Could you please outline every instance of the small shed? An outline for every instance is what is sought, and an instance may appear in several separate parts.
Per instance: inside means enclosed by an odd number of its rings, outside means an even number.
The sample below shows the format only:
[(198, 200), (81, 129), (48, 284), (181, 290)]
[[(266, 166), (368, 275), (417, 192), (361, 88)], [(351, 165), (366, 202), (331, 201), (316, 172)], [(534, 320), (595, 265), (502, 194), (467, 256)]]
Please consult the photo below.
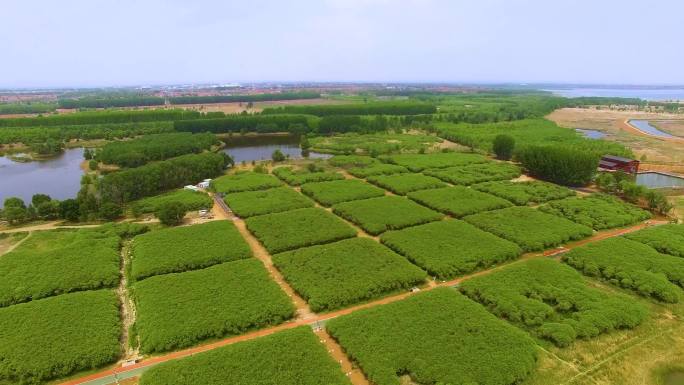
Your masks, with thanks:
[(198, 191), (198, 188), (196, 186), (192, 185), (187, 185), (183, 187), (185, 188), (183, 189), (194, 191)]
[(599, 169), (606, 171), (620, 171), (631, 174), (634, 174), (638, 172), (640, 162), (636, 160), (617, 156), (609, 155), (604, 155), (601, 159), (599, 163)]

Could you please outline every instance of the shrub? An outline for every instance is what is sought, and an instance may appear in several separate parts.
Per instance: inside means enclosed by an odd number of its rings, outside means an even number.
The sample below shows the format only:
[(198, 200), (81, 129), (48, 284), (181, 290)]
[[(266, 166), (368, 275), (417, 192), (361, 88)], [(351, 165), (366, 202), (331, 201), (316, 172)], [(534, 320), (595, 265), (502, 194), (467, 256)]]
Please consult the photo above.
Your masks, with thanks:
[(476, 270), (481, 270), (518, 257), (523, 251), (514, 243), (504, 240), (464, 222), (456, 220), (445, 220), (382, 234), (380, 238), (383, 244), (406, 257), (415, 264), (428, 271), (431, 275), (443, 280), (470, 273)]
[(424, 174), (435, 177), (452, 184), (461, 185), (469, 185), (482, 182), (500, 180), (509, 180), (520, 176), (521, 172), (520, 168), (512, 164), (504, 163), (493, 163), (472, 164), (463, 166), (451, 167), (440, 169), (428, 169), (423, 171)]
[(300, 296), (306, 300), (313, 311), (328, 311), (375, 298), (395, 291), (408, 289), (424, 282), (426, 277), (424, 272), (387, 248), (368, 238), (352, 238), (329, 244), (309, 247), (274, 255), (273, 261), (275, 265)]
[(505, 160), (509, 160), (512, 158), (513, 152), (515, 145), (515, 139), (509, 135), (502, 134), (495, 136), (493, 143), (492, 142), (493, 151), (499, 159)]
[(480, 212), (498, 209), (513, 206), (508, 201), (491, 195), (461, 186), (455, 186), (429, 190), (416, 191), (408, 194), (409, 198), (418, 202), (430, 208), (455, 217), (460, 217)]
[(159, 219), (161, 224), (168, 226), (173, 226), (181, 224), (186, 214), (187, 210), (183, 205), (180, 205), (174, 202), (165, 202), (160, 205), (154, 215)]
[(305, 208), (292, 211), (259, 216), (246, 219), (247, 228), (261, 241), (270, 253), (277, 253), (303, 247), (336, 241), (355, 236), (357, 231), (332, 214), (320, 208)]
[(482, 155), (470, 153), (446, 152), (447, 153), (419, 154), (406, 154), (394, 155), (382, 157), (382, 161), (403, 166), (414, 172), (419, 172), (426, 169), (433, 168), (442, 168), (460, 166), (476, 163), (484, 163), (488, 160)]
[(362, 310), (330, 320), (326, 323), (327, 330), (342, 346), (351, 359), (359, 364), (370, 382), (379, 385), (393, 385), (399, 383), (399, 375), (410, 374), (412, 382), (426, 384), (463, 384), (508, 385), (520, 382), (536, 369), (536, 348), (534, 342), (522, 332), (491, 315), (485, 309), (449, 288), (439, 288), (393, 303)]
[(592, 181), (598, 166), (599, 157), (594, 153), (575, 148), (563, 146), (530, 146), (518, 152), (517, 156), (523, 166), (529, 173), (542, 179), (562, 185), (575, 186), (582, 186), (586, 185)]
[(112, 202), (104, 202), (101, 206), (99, 212), (99, 216), (104, 219), (108, 221), (113, 221), (119, 218), (123, 215), (123, 211), (120, 205)]
[(273, 162), (280, 162), (285, 161), (286, 157), (285, 156), (280, 149), (275, 149), (272, 154), (272, 158)]
[(260, 261), (254, 258), (217, 265), (201, 270), (151, 277), (133, 285), (132, 290), (137, 309), (136, 329), (139, 335), (141, 351), (145, 353), (159, 352), (177, 349), (193, 345), (205, 339), (240, 334), (250, 330), (280, 324), (294, 315), (295, 309), (287, 296), (270, 277)]
[(563, 255), (563, 261), (574, 267), (587, 275), (600, 277), (614, 285), (633, 290), (644, 296), (652, 297), (664, 302), (675, 303), (681, 299), (684, 285), (684, 262), (682, 258), (659, 253), (649, 246), (621, 237), (615, 237), (578, 247)]
[(651, 246), (659, 252), (680, 257), (684, 257), (684, 225), (667, 224), (648, 228), (632, 233), (625, 235), (626, 238)]
[(186, 210), (195, 210), (208, 209), (213, 206), (213, 201), (210, 196), (203, 192), (184, 189), (178, 189), (161, 195), (145, 198), (131, 203), (131, 207), (134, 215), (138, 216), (147, 213), (155, 213), (163, 206), (168, 203), (178, 206), (182, 206)]
[(501, 181), (497, 182), (487, 182), (474, 185), (471, 188), (481, 191), (506, 199), (517, 205), (526, 205), (530, 203), (541, 203), (549, 201), (568, 197), (575, 196), (575, 192), (567, 188), (546, 182), (538, 181), (520, 182)]
[(303, 185), (301, 189), (302, 193), (306, 194), (325, 206), (330, 206), (334, 204), (347, 201), (364, 199), (376, 197), (380, 197), (385, 195), (385, 191), (362, 181), (353, 179), (347, 179), (343, 180), (317, 183), (310, 183)]
[(307, 183), (314, 182), (319, 182), (345, 179), (341, 174), (333, 172), (326, 172), (315, 170), (316, 171), (302, 170), (294, 170), (289, 167), (278, 167), (273, 170), (273, 174), (290, 185), (297, 186)]
[(433, 177), (420, 174), (406, 173), (401, 174), (385, 175), (380, 175), (368, 177), (367, 180), (370, 182), (400, 195), (405, 195), (410, 192), (420, 190), (446, 187), (447, 185), (438, 179)]
[(383, 196), (385, 197), (374, 198), (363, 200), (339, 203), (333, 206), (333, 212), (350, 221), (358, 225), (370, 234), (375, 235), (388, 230), (396, 230), (411, 226), (422, 224), (442, 219), (442, 215), (402, 197), (392, 196)]
[(301, 208), (313, 207), (314, 205), (312, 201), (295, 191), (287, 187), (279, 187), (271, 189), (256, 191), (249, 191), (227, 194), (224, 200), (237, 215), (244, 218), (259, 215), (288, 211)]
[(592, 229), (583, 225), (577, 224), (565, 219), (530, 208), (516, 206), (493, 211), (484, 212), (465, 217), (464, 220), (484, 230), (514, 242), (521, 246), (526, 251), (533, 251), (553, 247), (569, 241), (581, 239), (592, 235)]
[(648, 315), (647, 308), (628, 296), (608, 293), (589, 286), (576, 271), (553, 260), (547, 259), (535, 259), (507, 266), (490, 274), (476, 277), (463, 283), (460, 287), (461, 291), (469, 297), (483, 304), (496, 315), (528, 330), (536, 336), (550, 340), (559, 346), (567, 346), (577, 338), (589, 338), (618, 329), (633, 328), (640, 324)]
[(647, 212), (611, 196), (601, 194), (597, 194), (582, 198), (574, 197), (548, 203), (540, 208), (542, 211), (564, 217), (580, 224), (591, 227), (596, 230), (606, 229), (625, 226), (651, 218), (651, 215)]
[(242, 172), (234, 174), (222, 176), (211, 181), (211, 186), (216, 192), (223, 193), (230, 193), (246, 191), (262, 190), (282, 186), (282, 182), (272, 175), (254, 172)]
[(131, 275), (134, 280), (140, 280), (151, 276), (204, 268), (215, 264), (249, 258), (253, 255), (251, 250), (238, 231), (233, 223), (229, 221), (214, 221), (203, 224), (160, 230), (135, 237), (132, 244), (132, 252)]

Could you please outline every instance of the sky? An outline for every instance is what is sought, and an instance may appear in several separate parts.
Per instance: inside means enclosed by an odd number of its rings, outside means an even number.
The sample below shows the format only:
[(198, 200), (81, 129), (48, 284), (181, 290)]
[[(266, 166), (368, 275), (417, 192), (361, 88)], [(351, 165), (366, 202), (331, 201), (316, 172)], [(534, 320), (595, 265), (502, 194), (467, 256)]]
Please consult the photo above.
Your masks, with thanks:
[(125, 86), (200, 83), (295, 82), (299, 81), (507, 83), (684, 84), (684, 0), (373, 0), (2, 0), (0, 7), (0, 88)]

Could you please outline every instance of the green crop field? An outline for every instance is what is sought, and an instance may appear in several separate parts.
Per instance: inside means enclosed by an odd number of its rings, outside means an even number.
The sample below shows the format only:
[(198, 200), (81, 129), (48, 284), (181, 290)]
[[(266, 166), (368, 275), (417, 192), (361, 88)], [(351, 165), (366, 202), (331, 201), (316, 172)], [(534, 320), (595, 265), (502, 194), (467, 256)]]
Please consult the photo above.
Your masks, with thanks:
[(458, 218), (464, 216), (481, 212), (504, 208), (512, 206), (510, 202), (501, 198), (468, 188), (461, 186), (455, 186), (429, 190), (416, 191), (408, 194), (409, 198), (435, 210)]
[(385, 197), (374, 198), (363, 200), (339, 203), (333, 207), (334, 213), (356, 224), (372, 235), (376, 235), (388, 230), (396, 230), (411, 226), (422, 224), (442, 219), (443, 215), (420, 205), (406, 198), (394, 196), (383, 196)]
[(564, 217), (577, 223), (599, 230), (627, 226), (651, 218), (651, 214), (648, 212), (612, 196), (601, 194), (595, 194), (587, 197), (573, 197), (552, 202), (540, 207), (540, 210), (552, 214)]
[(406, 168), (398, 165), (381, 163), (382, 164), (375, 164), (364, 167), (354, 167), (347, 170), (350, 174), (359, 178), (366, 178), (370, 176), (381, 175), (388, 175), (400, 173), (406, 173), (410, 171)]
[(592, 235), (592, 229), (586, 226), (575, 223), (563, 218), (541, 212), (532, 208), (515, 206), (503, 209), (475, 214), (464, 218), (464, 220), (484, 230), (514, 242), (521, 246), (526, 251), (541, 250), (559, 245), (569, 241), (581, 239)]
[(314, 203), (309, 199), (288, 187), (281, 187), (264, 190), (239, 192), (227, 194), (224, 199), (228, 206), (240, 217), (245, 218), (259, 215), (282, 212), (302, 208), (313, 207)]
[(279, 167), (272, 170), (273, 174), (290, 185), (297, 186), (304, 184), (304, 183), (319, 182), (344, 179), (344, 176), (338, 173), (334, 172), (318, 171), (312, 172), (305, 169), (295, 170), (290, 167)]
[(249, 258), (253, 255), (251, 250), (231, 221), (214, 221), (203, 224), (164, 229), (152, 232), (135, 237), (132, 244), (132, 252), (131, 275), (134, 280), (139, 280), (156, 275), (200, 269), (220, 263)]
[(376, 197), (380, 197), (385, 195), (385, 191), (379, 188), (362, 181), (353, 179), (344, 179), (346, 180), (304, 184), (301, 189), (302, 193), (306, 194), (325, 206), (329, 206), (338, 203), (354, 200), (366, 199)]
[(308, 246), (336, 241), (356, 236), (356, 231), (334, 215), (320, 208), (306, 208), (282, 213), (270, 214), (246, 219), (247, 228), (262, 242), (268, 251), (272, 254)]
[(223, 193), (228, 193), (248, 191), (261, 190), (282, 186), (283, 184), (279, 179), (272, 175), (252, 172), (241, 172), (239, 173), (222, 176), (212, 180), (211, 185), (216, 192)]
[(521, 248), (514, 243), (497, 237), (479, 229), (465, 222), (456, 220), (445, 220), (382, 234), (380, 238), (382, 242), (394, 250), (439, 279), (444, 280), (475, 271), (488, 268), (496, 264), (517, 258), (522, 252)]
[(409, 289), (424, 282), (426, 277), (426, 273), (387, 248), (368, 238), (352, 238), (333, 243), (300, 249), (275, 255), (273, 259), (275, 265), (296, 291), (306, 300), (313, 311), (328, 311), (378, 297), (388, 293)]
[(472, 186), (472, 188), (506, 199), (517, 205), (526, 205), (532, 203), (542, 203), (553, 200), (562, 199), (567, 197), (576, 196), (575, 192), (565, 187), (546, 182), (538, 181), (521, 182), (499, 181), (497, 182), (486, 182), (478, 184)]
[(318, 136), (310, 139), (311, 147), (314, 151), (333, 154), (344, 154), (348, 155), (360, 152), (367, 154), (388, 154), (402, 151), (413, 152), (430, 149), (443, 140), (435, 136), (427, 135), (415, 135), (383, 133), (362, 135), (355, 133), (346, 133), (330, 136)]
[(436, 177), (446, 182), (457, 185), (469, 185), (482, 182), (504, 180), (509, 180), (517, 177), (521, 175), (521, 170), (518, 166), (508, 163), (487, 162), (489, 163), (483, 163), (469, 164), (462, 166), (450, 167), (438, 169), (427, 169), (422, 172), (426, 175)]
[(661, 254), (649, 246), (621, 237), (616, 237), (581, 246), (563, 255), (563, 261), (587, 275), (602, 278), (614, 285), (635, 291), (644, 296), (654, 298), (664, 302), (675, 303), (681, 301), (684, 284), (684, 259), (666, 254)]
[(279, 385), (351, 385), (339, 365), (331, 358), (323, 345), (309, 327), (304, 326), (284, 331), (272, 335), (223, 347), (207, 352), (156, 366), (145, 372), (140, 379), (139, 385), (217, 385), (240, 384)]
[(646, 307), (626, 295), (612, 293), (591, 287), (578, 272), (569, 267), (551, 259), (535, 259), (507, 266), (495, 272), (465, 281), (460, 287), (461, 291), (472, 299), (485, 305), (492, 313), (529, 331), (538, 338), (547, 339), (560, 346), (567, 346), (577, 338), (586, 339), (615, 330), (636, 327), (647, 317), (648, 311)]
[(377, 159), (369, 156), (353, 155), (336, 155), (328, 159), (328, 163), (333, 166), (346, 168), (359, 167), (366, 167), (380, 163)]
[(426, 169), (437, 168), (443, 168), (457, 166), (462, 166), (475, 163), (484, 163), (488, 160), (482, 155), (471, 153), (448, 152), (446, 153), (422, 154), (404, 154), (384, 156), (380, 158), (385, 162), (403, 166), (414, 172), (419, 172)]
[(183, 189), (179, 189), (161, 195), (144, 198), (140, 200), (130, 203), (132, 210), (135, 215), (139, 215), (149, 213), (155, 213), (158, 209), (166, 204), (172, 203), (176, 205), (181, 205), (187, 210), (198, 210), (211, 208), (213, 204), (212, 198), (204, 192)]
[(654, 248), (659, 252), (680, 257), (684, 257), (684, 225), (668, 224), (648, 228), (629, 234), (625, 235), (626, 238), (646, 244)]
[(287, 296), (271, 278), (259, 260), (247, 259), (217, 265), (201, 270), (151, 277), (133, 285), (132, 290), (137, 309), (137, 316), (135, 327), (140, 339), (141, 350), (145, 353), (173, 350), (193, 345), (207, 339), (240, 334), (250, 330), (280, 324), (294, 315), (295, 308)]
[(362, 310), (328, 321), (326, 327), (347, 353), (362, 369), (371, 383), (379, 385), (394, 385), (402, 383), (399, 376), (410, 376), (410, 383), (431, 384), (458, 384), (509, 385), (518, 383), (527, 377), (536, 367), (536, 348), (533, 341), (523, 332), (490, 314), (480, 305), (471, 301), (451, 288), (440, 288), (421, 293), (398, 302)]
[(100, 290), (66, 294), (0, 309), (0, 384), (38, 384), (54, 378), (65, 376), (77, 371), (91, 369), (116, 361), (120, 355), (119, 335), (121, 328), (119, 317), (119, 303), (114, 292), (109, 290)]
[(408, 173), (401, 173), (401, 174), (369, 176), (367, 180), (372, 183), (391, 191), (396, 194), (405, 195), (410, 192), (421, 190), (445, 187), (448, 186), (438, 179), (433, 177), (420, 174)]

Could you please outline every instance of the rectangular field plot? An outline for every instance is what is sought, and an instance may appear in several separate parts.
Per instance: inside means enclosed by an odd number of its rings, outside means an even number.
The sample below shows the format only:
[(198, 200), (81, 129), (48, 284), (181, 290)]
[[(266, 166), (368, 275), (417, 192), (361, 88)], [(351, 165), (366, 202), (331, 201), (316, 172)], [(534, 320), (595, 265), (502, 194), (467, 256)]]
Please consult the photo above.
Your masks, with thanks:
[(350, 174), (359, 178), (365, 178), (370, 176), (379, 175), (387, 175), (401, 173), (406, 173), (410, 171), (402, 166), (391, 164), (380, 164), (374, 164), (364, 167), (358, 167), (350, 168), (348, 171)]
[(356, 231), (334, 215), (320, 208), (306, 208), (282, 213), (270, 214), (246, 219), (247, 228), (262, 242), (268, 251), (272, 254), (299, 248), (336, 241), (356, 236)]
[(538, 338), (547, 339), (559, 346), (567, 346), (577, 338), (585, 339), (618, 329), (633, 328), (640, 324), (648, 315), (648, 309), (633, 298), (619, 294), (614, 294), (591, 287), (580, 274), (571, 268), (551, 259), (535, 259), (507, 266), (500, 270), (465, 281), (460, 287), (461, 291), (472, 299), (485, 305), (493, 313), (529, 331)]
[(65, 376), (77, 371), (90, 369), (114, 362), (119, 358), (120, 352), (119, 337), (120, 331), (119, 304), (114, 292), (110, 290), (100, 290), (66, 294), (0, 309), (0, 383), (15, 384), (41, 383), (47, 380)]
[(221, 193), (227, 193), (248, 191), (261, 190), (282, 186), (283, 184), (279, 179), (272, 175), (252, 172), (242, 172), (234, 174), (221, 176), (211, 181), (211, 185), (216, 192)]
[(392, 249), (408, 258), (412, 262), (426, 270), (433, 276), (444, 280), (489, 267), (498, 263), (517, 258), (522, 252), (521, 248), (514, 243), (497, 237), (462, 221), (454, 220), (444, 220), (397, 231), (393, 231), (382, 234), (381, 241)]
[(559, 245), (569, 241), (581, 239), (592, 235), (592, 229), (587, 227), (553, 215), (541, 212), (532, 208), (515, 206), (503, 209), (476, 214), (465, 217), (464, 220), (484, 230), (514, 242), (521, 246), (526, 251), (541, 250)]
[(203, 224), (164, 229), (152, 232), (135, 237), (132, 243), (132, 252), (131, 275), (134, 280), (140, 280), (150, 276), (198, 269), (225, 262), (248, 258), (252, 256), (251, 250), (231, 221), (215, 221)]
[(573, 197), (552, 202), (540, 207), (540, 210), (552, 214), (564, 217), (577, 223), (599, 230), (625, 226), (633, 224), (651, 218), (651, 214), (648, 212), (612, 196), (601, 194), (596, 194), (586, 197)]
[(132, 203), (131, 206), (134, 215), (139, 215), (147, 213), (154, 213), (165, 204), (173, 203), (176, 204), (181, 204), (188, 210), (193, 210), (208, 209), (212, 207), (213, 201), (209, 195), (203, 192), (183, 189), (179, 189), (160, 195), (141, 199)]
[(353, 238), (329, 244), (309, 247), (278, 254), (273, 257), (274, 264), (282, 272), (284, 277), (303, 298), (307, 301), (314, 312), (333, 310), (400, 290), (406, 290), (425, 281), (426, 273), (387, 248), (368, 238)]
[(517, 205), (525, 205), (533, 203), (542, 203), (553, 200), (562, 199), (567, 197), (576, 196), (575, 192), (565, 187), (546, 182), (538, 181), (518, 182), (500, 181), (494, 182), (486, 182), (478, 184), (472, 186), (472, 188), (506, 199)]
[(304, 184), (304, 183), (319, 182), (344, 179), (344, 176), (336, 172), (316, 171), (312, 172), (304, 169), (295, 170), (290, 167), (279, 167), (272, 170), (273, 174), (290, 185), (297, 186)]
[(338, 364), (329, 355), (325, 347), (308, 326), (302, 326), (297, 328), (276, 333), (272, 335), (230, 345), (182, 359), (161, 364), (146, 371), (140, 379), (139, 385), (190, 385), (201, 384), (205, 385), (234, 384), (295, 385), (351, 385)]
[(459, 218), (468, 215), (484, 211), (494, 210), (513, 206), (507, 200), (475, 190), (461, 186), (450, 187), (428, 190), (417, 191), (408, 194), (409, 198), (435, 210)]
[(443, 215), (420, 205), (406, 198), (394, 196), (385, 196), (383, 197), (341, 203), (333, 206), (333, 211), (338, 215), (356, 224), (372, 235), (376, 235), (388, 230), (396, 230), (411, 226), (422, 224), (442, 219)]
[(405, 195), (410, 192), (420, 190), (446, 187), (447, 185), (438, 179), (436, 178), (420, 174), (410, 173), (400, 173), (402, 174), (384, 175), (372, 176), (367, 179), (370, 182), (386, 189), (400, 195)]
[(245, 218), (253, 216), (281, 212), (302, 208), (313, 207), (314, 203), (309, 199), (288, 187), (281, 187), (264, 190), (239, 192), (227, 194), (224, 199), (227, 205), (240, 217)]
[(649, 246), (621, 237), (615, 237), (578, 247), (563, 255), (563, 261), (589, 276), (594, 276), (604, 279), (617, 286), (632, 290), (646, 297), (652, 297), (664, 302), (675, 303), (681, 301), (684, 284), (684, 259), (669, 255), (659, 253)]
[(366, 167), (371, 165), (381, 163), (376, 159), (370, 156), (352, 155), (336, 155), (328, 159), (328, 163), (333, 166), (346, 168), (359, 167)]
[(278, 324), (292, 317), (295, 309), (287, 296), (270, 277), (260, 261), (254, 258), (217, 265), (201, 270), (152, 277), (134, 284), (132, 290), (137, 308), (137, 318), (135, 326), (140, 338), (141, 350), (146, 353), (158, 352), (177, 349), (193, 345), (206, 339), (239, 334), (255, 329)]
[(648, 245), (660, 252), (680, 257), (684, 257), (684, 225), (669, 224), (667, 225), (661, 225), (644, 229), (630, 234), (625, 235), (626, 238)]
[(120, 258), (119, 249), (120, 237), (111, 230), (112, 226), (93, 229), (37, 231), (32, 234), (26, 241), (13, 251), (0, 257), (0, 307), (74, 291), (96, 289), (116, 286), (119, 281), (119, 268)]
[(510, 385), (518, 383), (527, 377), (536, 368), (536, 348), (534, 342), (522, 331), (496, 318), (482, 307), (450, 288), (438, 288), (433, 290), (417, 294), (404, 300), (359, 311), (327, 321), (326, 326), (331, 335), (340, 343), (352, 360), (358, 363), (371, 383), (379, 385), (395, 385), (400, 383), (399, 376), (409, 375), (412, 383), (429, 384), (455, 384)]
[(517, 177), (521, 175), (521, 171), (519, 167), (509, 163), (488, 162), (484, 163), (472, 164), (461, 166), (438, 169), (428, 169), (423, 171), (424, 175), (434, 176), (446, 182), (457, 185), (469, 185), (489, 181), (509, 180)]
[(379, 188), (362, 181), (353, 179), (347, 179), (345, 180), (306, 184), (302, 186), (301, 191), (314, 199), (324, 206), (330, 206), (337, 203), (354, 200), (366, 199), (376, 197), (380, 197), (385, 195), (385, 191)]
[(455, 166), (461, 166), (476, 163), (484, 163), (488, 161), (483, 155), (471, 153), (448, 152), (446, 153), (420, 154), (405, 154), (385, 156), (380, 158), (386, 162), (403, 166), (414, 172), (419, 172), (426, 169), (433, 168), (443, 168)]

